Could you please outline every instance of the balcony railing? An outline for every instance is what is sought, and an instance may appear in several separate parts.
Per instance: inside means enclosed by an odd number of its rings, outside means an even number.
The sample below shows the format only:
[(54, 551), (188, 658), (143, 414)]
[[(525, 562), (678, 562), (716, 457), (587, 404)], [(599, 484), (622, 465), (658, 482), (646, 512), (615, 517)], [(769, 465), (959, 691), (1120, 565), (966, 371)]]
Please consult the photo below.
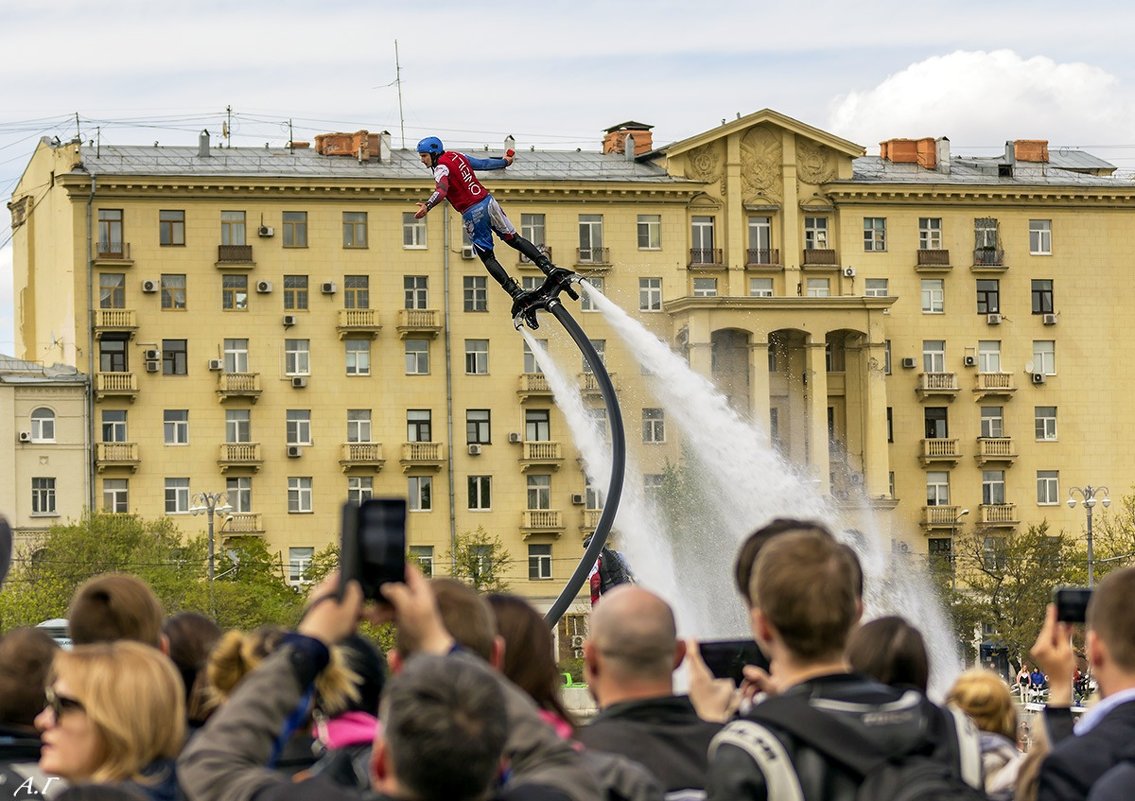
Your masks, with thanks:
[[(591, 372), (583, 372), (579, 376), (581, 392), (589, 395), (601, 393), (601, 389), (595, 373)], [(612, 383), (617, 392), (618, 386), (616, 379), (618, 374), (612, 373), (608, 373)]]
[(96, 454), (97, 470), (101, 472), (108, 468), (124, 467), (135, 471), (140, 461), (138, 443), (124, 442), (105, 442), (96, 444)]
[(260, 373), (238, 372), (221, 372), (218, 378), (218, 394), (222, 402), (232, 398), (251, 398), (254, 403), (261, 395)]
[(221, 530), (222, 536), (234, 536), (259, 535), (265, 533), (261, 514), (257, 513), (238, 512), (227, 514)]
[(1001, 248), (983, 247), (974, 250), (974, 268), (981, 268), (1004, 269), (1004, 252)]
[(130, 243), (122, 242), (99, 242), (96, 253), (96, 260), (100, 261), (123, 262), (132, 263), (130, 252)]
[(691, 267), (720, 267), (723, 263), (723, 251), (719, 248), (691, 248), (690, 252), (688, 265)]
[(590, 248), (577, 248), (577, 264), (582, 265), (610, 265), (609, 248), (605, 247), (592, 247)]
[(138, 386), (137, 375), (132, 372), (101, 372), (96, 374), (95, 386), (96, 398), (100, 400), (107, 397), (125, 397), (133, 401), (138, 393)]
[(217, 262), (228, 264), (251, 264), (253, 261), (252, 245), (245, 244), (241, 245), (225, 245), (223, 244), (218, 246), (218, 253)]
[(384, 465), (385, 460), (381, 443), (372, 443), (352, 442), (342, 444), (341, 453), (339, 462), (344, 471), (354, 467), (369, 468), (380, 471)]
[(520, 459), (525, 462), (546, 464), (562, 462), (563, 458), (562, 446), (560, 442), (550, 441), (524, 441)]
[(954, 397), (958, 392), (958, 387), (956, 374), (952, 372), (929, 372), (918, 375), (919, 382), (915, 392), (921, 397), (932, 396), (945, 396)]
[(368, 334), (373, 337), (381, 330), (377, 309), (364, 308), (366, 309), (339, 309), (337, 328), (340, 340), (351, 334)]
[(933, 529), (948, 529), (955, 530), (958, 525), (957, 520), (962, 508), (955, 505), (922, 506), (921, 524), (924, 528)]
[(408, 442), (403, 444), (401, 457), (400, 461), (405, 472), (413, 468), (424, 468), (436, 470), (440, 469), (444, 456), (442, 442)]
[(780, 253), (778, 249), (747, 249), (746, 268), (781, 267)]
[(980, 465), (989, 462), (1014, 462), (1017, 456), (1012, 438), (1006, 437), (998, 437), (996, 438), (978, 438), (978, 450), (975, 457)]
[[(552, 249), (550, 245), (542, 244), (537, 244), (536, 247), (541, 253), (548, 257), (549, 260), (552, 260)], [(534, 261), (524, 254), (522, 252), (519, 257), (519, 263), (526, 266), (535, 265)]]
[(542, 531), (562, 531), (563, 527), (562, 512), (558, 510), (527, 510), (522, 513), (521, 529), (529, 532)]
[(1015, 504), (1003, 503), (999, 504), (981, 504), (979, 519), (980, 523), (992, 526), (1014, 527), (1020, 523)]
[(950, 267), (950, 259), (949, 250), (941, 249), (919, 249), (917, 252), (917, 266), (923, 268), (946, 268)]
[(441, 332), (441, 314), (439, 310), (427, 309), (400, 309), (398, 315), (398, 321), (397, 328), (400, 338), (405, 338), (411, 334), (416, 335), (425, 334), (434, 338)]
[(594, 531), (597, 526), (602, 516), (603, 510), (599, 509), (585, 509), (583, 512), (583, 523), (581, 528), (587, 531)]
[(809, 248), (804, 250), (803, 255), (803, 266), (837, 267), (839, 263), (836, 250), (832, 249), (823, 249)]
[(551, 396), (552, 392), (546, 378), (545, 374), (541, 373), (523, 373), (519, 376), (518, 389), (518, 396), (522, 402), (532, 398), (546, 398)]
[(955, 438), (950, 439), (944, 438), (921, 439), (920, 460), (924, 465), (934, 462), (957, 462), (960, 455), (959, 440)]
[(134, 331), (137, 327), (137, 317), (134, 309), (96, 309), (94, 323), (97, 335), (106, 330), (118, 331)]
[(263, 463), (260, 445), (259, 443), (245, 443), (225, 443), (219, 446), (218, 464), (222, 472), (235, 468), (251, 468), (258, 471)]
[(1010, 395), (1015, 392), (1014, 377), (1012, 373), (989, 373), (984, 372), (976, 374), (974, 392), (983, 395)]

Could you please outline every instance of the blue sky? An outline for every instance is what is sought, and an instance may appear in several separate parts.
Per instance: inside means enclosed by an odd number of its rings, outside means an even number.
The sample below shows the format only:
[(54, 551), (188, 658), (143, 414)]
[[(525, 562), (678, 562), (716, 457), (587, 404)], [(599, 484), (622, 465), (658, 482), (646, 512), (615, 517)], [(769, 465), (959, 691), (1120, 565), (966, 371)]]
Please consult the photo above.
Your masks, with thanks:
[[(283, 144), (291, 117), (297, 139), (328, 130), (389, 129), (400, 144), (398, 95), (395, 88), (394, 41), (399, 43), (406, 142), (436, 132), (454, 146), (498, 145), (509, 133), (524, 147), (598, 148), (602, 128), (629, 118), (653, 124), (658, 144), (677, 140), (767, 106), (875, 149), (888, 136), (950, 136), (956, 152), (992, 153), (1012, 138), (1045, 138), (1055, 146), (1083, 146), (1135, 172), (1135, 62), (1129, 55), (1135, 8), (1090, 0), (1070, 6), (1046, 0), (954, 3), (944, 6), (817, 0), (806, 5), (733, 0), (707, 4), (668, 1), (637, 5), (579, 0), (573, 4), (452, 2), (408, 3), (287, 0), (169, 4), (145, 0), (60, 0), (47, 4), (0, 0), (0, 59), (6, 80), (0, 112), (0, 194), (6, 203), (40, 135), (73, 137), (77, 111), (83, 137), (121, 144), (193, 144), (202, 126), (219, 133), (226, 106), (233, 106), (233, 145)], [(11, 259), (7, 214), (0, 219), (0, 352), (13, 353)]]

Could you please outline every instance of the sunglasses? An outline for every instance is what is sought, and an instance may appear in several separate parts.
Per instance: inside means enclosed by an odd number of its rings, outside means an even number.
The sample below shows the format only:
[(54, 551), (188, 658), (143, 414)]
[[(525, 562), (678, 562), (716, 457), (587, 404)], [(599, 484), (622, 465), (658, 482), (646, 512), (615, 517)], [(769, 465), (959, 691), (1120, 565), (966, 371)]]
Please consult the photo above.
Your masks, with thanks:
[(84, 705), (77, 699), (62, 695), (57, 694), (53, 687), (49, 686), (45, 688), (46, 707), (51, 709), (56, 720), (61, 720), (65, 713), (71, 711), (85, 711)]

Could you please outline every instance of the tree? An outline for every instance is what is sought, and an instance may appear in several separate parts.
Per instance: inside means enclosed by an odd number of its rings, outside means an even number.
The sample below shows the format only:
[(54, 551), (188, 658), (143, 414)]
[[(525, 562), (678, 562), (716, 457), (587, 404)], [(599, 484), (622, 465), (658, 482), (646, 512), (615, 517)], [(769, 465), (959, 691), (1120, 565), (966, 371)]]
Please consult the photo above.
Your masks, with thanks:
[[(1101, 503), (1096, 505), (1093, 514), (1094, 558), (1094, 574), (1097, 581), (1113, 570), (1128, 566), (1135, 565), (1135, 494), (1129, 494), (1122, 497), (1118, 504), (1113, 504), (1110, 509), (1104, 510)], [(1086, 544), (1086, 532), (1083, 536)]]
[(480, 526), (474, 531), (457, 534), (454, 546), (447, 554), (447, 558), (453, 566), (452, 577), (470, 584), (477, 592), (502, 592), (508, 590), (508, 584), (504, 577), (504, 572), (511, 558), (498, 535), (491, 535)]

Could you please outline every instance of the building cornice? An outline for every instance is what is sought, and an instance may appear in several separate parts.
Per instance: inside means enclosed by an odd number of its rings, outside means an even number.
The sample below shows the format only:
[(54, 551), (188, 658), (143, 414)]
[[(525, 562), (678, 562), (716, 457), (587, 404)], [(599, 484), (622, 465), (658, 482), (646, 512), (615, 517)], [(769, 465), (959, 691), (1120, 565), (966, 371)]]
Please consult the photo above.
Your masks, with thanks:
[(663, 302), (664, 311), (673, 314), (680, 314), (695, 311), (723, 312), (728, 311), (749, 311), (753, 312), (772, 311), (880, 311), (890, 308), (898, 297), (873, 297), (839, 296), (822, 298), (812, 297), (697, 297), (687, 296)]
[(1027, 186), (923, 184), (856, 184), (834, 183), (826, 185), (823, 189), (825, 195), (839, 205), (909, 205), (913, 203), (959, 203), (998, 206), (1019, 205), (1023, 203), (1038, 203), (1057, 206), (1067, 204), (1102, 206), (1114, 205), (1129, 206), (1135, 203), (1135, 186)]

